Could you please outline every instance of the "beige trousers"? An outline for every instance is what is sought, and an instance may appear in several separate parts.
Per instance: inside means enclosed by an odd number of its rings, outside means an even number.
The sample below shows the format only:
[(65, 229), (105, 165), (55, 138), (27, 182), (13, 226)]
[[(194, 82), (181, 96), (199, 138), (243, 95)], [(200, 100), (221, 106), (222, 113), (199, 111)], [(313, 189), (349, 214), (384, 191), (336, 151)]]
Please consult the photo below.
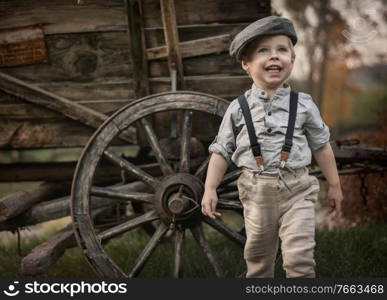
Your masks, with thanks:
[(299, 277), (315, 277), (314, 249), (315, 245), (315, 211), (314, 204), (317, 199), (320, 188), (318, 179), (308, 174), (308, 169), (304, 167), (296, 170), (294, 174), (287, 171), (282, 171), (282, 179), (277, 175), (261, 175), (244, 169), (238, 180), (238, 187), (240, 199), (243, 205), (246, 234), (246, 242), (244, 252), (244, 256), (247, 266), (247, 272), (246, 277), (274, 277), (274, 270), (279, 238), (281, 239), (281, 249), (284, 269), (288, 278)]

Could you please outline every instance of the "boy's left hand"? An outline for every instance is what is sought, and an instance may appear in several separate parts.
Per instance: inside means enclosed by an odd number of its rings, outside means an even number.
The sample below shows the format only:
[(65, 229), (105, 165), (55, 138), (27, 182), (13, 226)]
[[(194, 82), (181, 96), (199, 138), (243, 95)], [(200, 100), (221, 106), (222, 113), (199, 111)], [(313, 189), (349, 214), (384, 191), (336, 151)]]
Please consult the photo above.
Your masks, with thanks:
[(343, 198), (343, 196), (340, 184), (338, 185), (330, 185), (328, 191), (327, 199), (330, 209), (329, 213), (331, 213), (336, 210), (336, 217), (339, 218), (341, 217), (341, 205)]

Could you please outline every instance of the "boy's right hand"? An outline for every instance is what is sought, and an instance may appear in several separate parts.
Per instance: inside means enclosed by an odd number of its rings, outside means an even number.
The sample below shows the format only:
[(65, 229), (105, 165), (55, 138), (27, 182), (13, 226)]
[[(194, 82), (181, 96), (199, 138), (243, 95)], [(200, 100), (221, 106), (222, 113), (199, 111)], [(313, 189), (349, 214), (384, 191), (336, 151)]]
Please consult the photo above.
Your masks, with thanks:
[(216, 191), (217, 190), (205, 190), (201, 203), (202, 210), (202, 214), (214, 219), (221, 216), (221, 213), (217, 212), (216, 210), (216, 206), (218, 201), (218, 197)]

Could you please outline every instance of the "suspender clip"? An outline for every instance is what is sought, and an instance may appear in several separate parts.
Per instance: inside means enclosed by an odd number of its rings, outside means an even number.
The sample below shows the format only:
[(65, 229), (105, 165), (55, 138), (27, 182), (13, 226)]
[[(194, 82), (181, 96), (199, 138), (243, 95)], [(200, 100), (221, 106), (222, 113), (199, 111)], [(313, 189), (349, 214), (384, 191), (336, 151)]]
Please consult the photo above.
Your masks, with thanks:
[(262, 172), (264, 169), (264, 164), (262, 156), (255, 156), (255, 160), (258, 167)]
[(289, 152), (283, 151), (282, 150), (280, 157), (280, 167), (283, 168), (284, 168), (287, 161), (289, 157)]

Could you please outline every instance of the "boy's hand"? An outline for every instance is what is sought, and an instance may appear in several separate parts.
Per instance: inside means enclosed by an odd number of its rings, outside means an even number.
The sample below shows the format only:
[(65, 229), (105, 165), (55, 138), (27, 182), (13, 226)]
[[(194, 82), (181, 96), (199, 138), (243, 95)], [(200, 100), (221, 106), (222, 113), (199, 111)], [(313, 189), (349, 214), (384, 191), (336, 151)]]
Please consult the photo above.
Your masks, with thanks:
[(337, 218), (341, 217), (341, 205), (343, 198), (342, 192), (340, 184), (338, 185), (330, 185), (328, 191), (327, 200), (330, 207), (330, 209), (329, 213), (331, 213), (336, 210), (336, 216)]
[(216, 190), (208, 190), (206, 189), (203, 196), (201, 203), (202, 210), (202, 214), (214, 219), (221, 216), (221, 213), (215, 211), (218, 200), (218, 196), (217, 195)]

